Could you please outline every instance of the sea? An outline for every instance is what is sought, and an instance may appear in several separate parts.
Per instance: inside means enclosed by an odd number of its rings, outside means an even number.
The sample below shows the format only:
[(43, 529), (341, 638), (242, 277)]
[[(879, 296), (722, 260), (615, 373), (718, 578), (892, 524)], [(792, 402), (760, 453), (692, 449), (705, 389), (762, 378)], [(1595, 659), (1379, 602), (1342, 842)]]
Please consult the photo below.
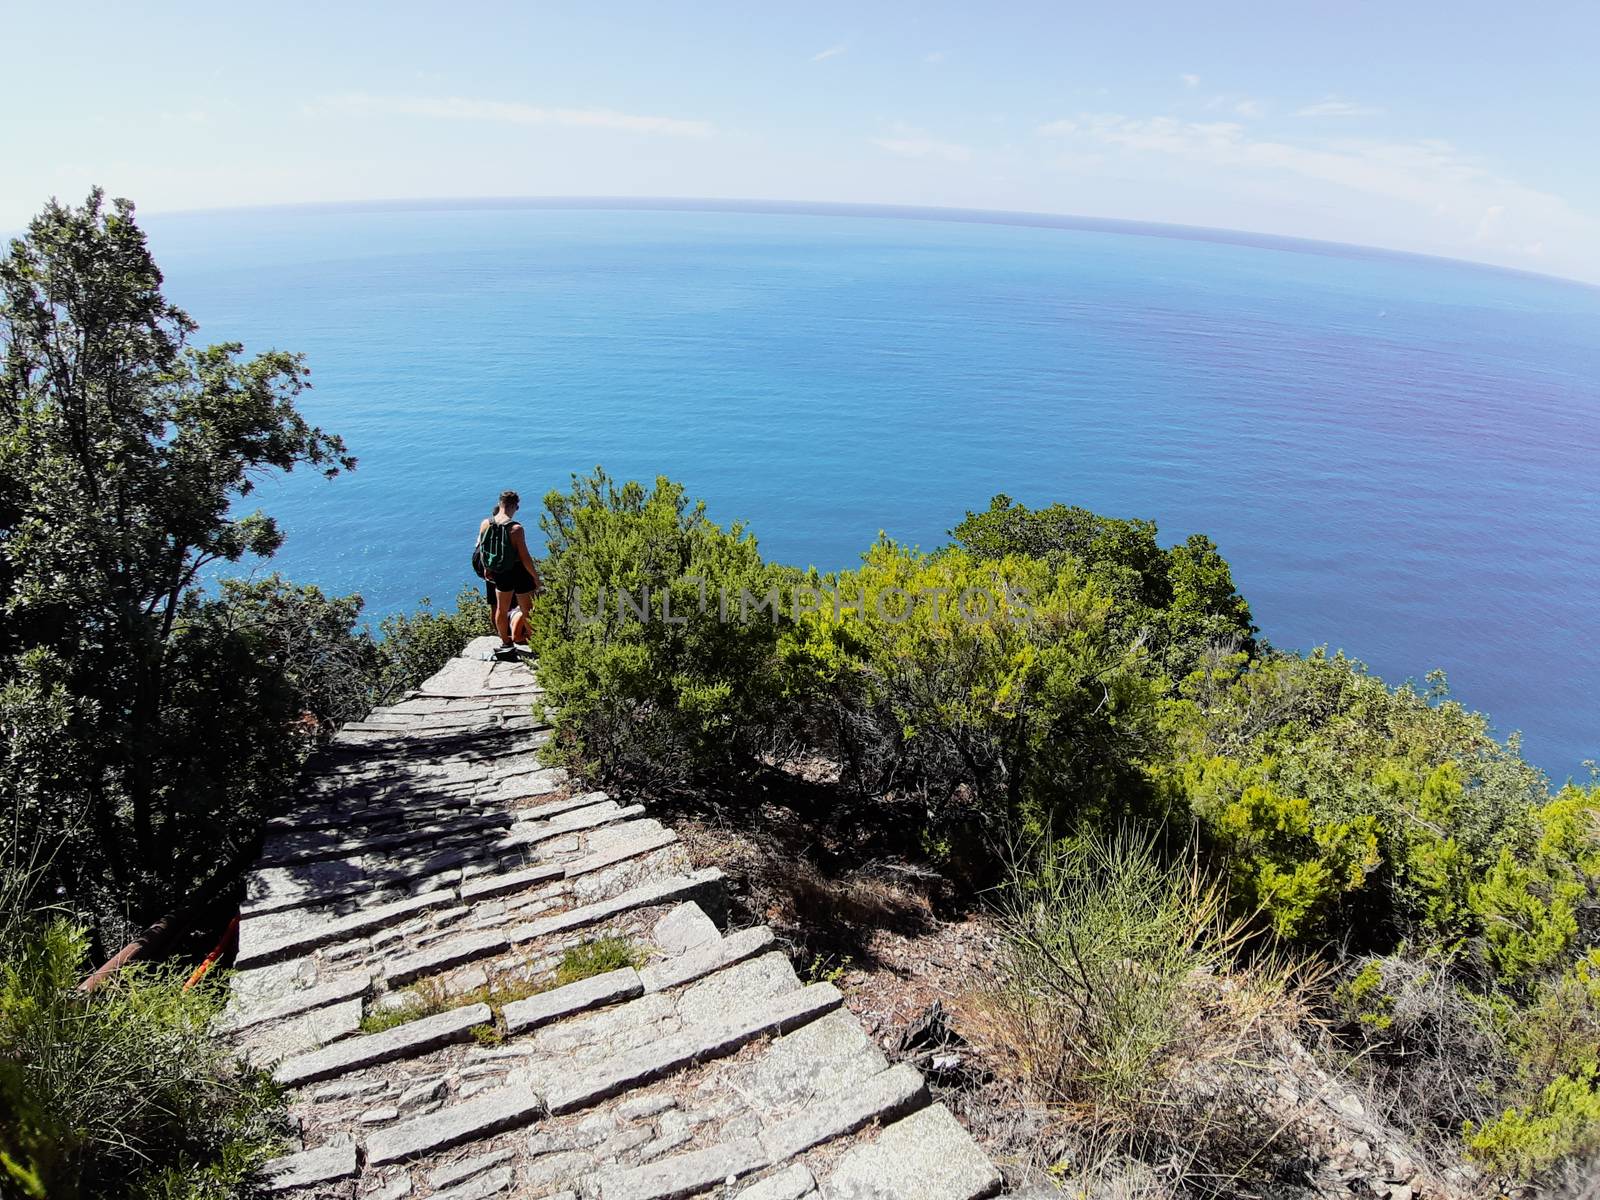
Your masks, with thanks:
[(170, 296), (200, 323), (199, 339), (303, 352), (313, 375), (301, 409), (347, 442), (359, 468), (330, 482), (307, 472), (264, 480), (248, 502), (277, 516), (288, 537), (272, 564), (238, 564), (365, 597), (369, 617), (451, 600), (466, 583), (476, 526), (504, 487), (519, 490), (530, 519), (543, 495), (599, 464), (617, 478), (681, 480), (719, 522), (745, 521), (769, 558), (827, 569), (849, 567), (880, 533), (930, 549), (995, 494), (1156, 521), (1166, 544), (1202, 532), (1217, 541), (1267, 640), (1281, 648), (1345, 650), (1395, 685), (1443, 669), (1456, 698), (1484, 712), (1559, 784), (1600, 750), (1600, 288), (1428, 257), (1188, 228), (933, 210), (603, 201), (475, 201), (240, 210), (143, 217)]

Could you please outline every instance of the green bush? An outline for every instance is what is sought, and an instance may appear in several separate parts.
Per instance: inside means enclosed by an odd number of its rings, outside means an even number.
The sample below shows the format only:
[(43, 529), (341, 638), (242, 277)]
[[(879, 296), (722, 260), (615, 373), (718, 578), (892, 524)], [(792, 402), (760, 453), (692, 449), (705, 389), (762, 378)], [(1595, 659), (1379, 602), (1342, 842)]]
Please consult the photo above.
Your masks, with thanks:
[(783, 573), (763, 563), (754, 538), (738, 523), (727, 529), (712, 523), (679, 485), (660, 478), (650, 490), (634, 481), (619, 486), (598, 467), (589, 477), (574, 477), (571, 492), (548, 494), (541, 524), (547, 539), (543, 595), (535, 605), (530, 638), (558, 734), (546, 756), (588, 774), (658, 786), (737, 777), (753, 765), (768, 742), (777, 700), (774, 653), (788, 593)]
[(957, 544), (981, 560), (1021, 556), (1057, 565), (1070, 559), (1114, 601), (1110, 621), (1124, 644), (1140, 640), (1148, 645), (1151, 664), (1174, 681), (1186, 677), (1211, 647), (1254, 653), (1256, 632), (1247, 602), (1237, 593), (1228, 564), (1208, 538), (1196, 534), (1179, 546), (1164, 550), (1158, 543), (1156, 523), (1146, 520), (1109, 518), (1081, 508), (1057, 504), (1033, 511), (1002, 494), (994, 497), (988, 510), (968, 514), (951, 532)]
[(849, 783), (869, 793), (893, 789), (922, 801), (933, 836), (981, 837), (999, 847), (1016, 827), (1037, 831), (1054, 822), (1105, 811), (1120, 789), (1133, 788), (1154, 727), (1154, 694), (1138, 650), (1120, 645), (1109, 627), (1112, 601), (1070, 561), (1056, 564), (1014, 556), (981, 560), (958, 548), (928, 556), (883, 540), (869, 550), (860, 568), (821, 579), (779, 646), (790, 701), (821, 711), (813, 725), (834, 724)]
[(75, 990), (88, 965), (86, 933), (64, 921), (57, 920), (14, 937), (0, 964), (0, 1140), (0, 1193), (47, 1197), (227, 1197), (248, 1195), (260, 1165), (280, 1150), (280, 1100), (267, 1079), (240, 1067), (210, 1030), (224, 1000), (223, 984), (205, 983), (185, 992), (177, 969), (140, 966), (125, 968), (88, 996)]

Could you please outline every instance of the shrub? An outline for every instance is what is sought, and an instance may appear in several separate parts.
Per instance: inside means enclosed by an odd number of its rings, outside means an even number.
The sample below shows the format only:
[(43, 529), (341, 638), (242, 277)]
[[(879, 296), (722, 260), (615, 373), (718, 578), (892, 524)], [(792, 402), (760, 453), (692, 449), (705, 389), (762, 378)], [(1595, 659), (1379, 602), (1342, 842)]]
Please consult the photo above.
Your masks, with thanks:
[(1119, 646), (1108, 626), (1112, 603), (1073, 563), (1050, 564), (1017, 556), (981, 560), (959, 549), (926, 556), (884, 540), (868, 551), (860, 568), (821, 580), (818, 603), (797, 605), (798, 622), (780, 646), (789, 694), (832, 713), (849, 782), (865, 791), (895, 790), (921, 799), (936, 838), (958, 828), (1001, 845), (1017, 822), (1037, 832), (1054, 820), (1103, 810), (1119, 790), (1134, 784), (1154, 726), (1154, 695), (1136, 650)]
[(1319, 652), (1303, 657), (1276, 654), (1251, 662), (1239, 654), (1208, 657), (1163, 707), (1168, 751), (1150, 772), (1159, 793), (1177, 812), (1194, 812), (1208, 841), (1229, 858), (1240, 902), (1265, 905), (1267, 915), (1285, 935), (1316, 939), (1349, 938), (1357, 948), (1388, 951), (1406, 936), (1445, 941), (1465, 937), (1478, 927), (1467, 882), (1485, 875), (1506, 849), (1521, 862), (1538, 808), (1547, 799), (1543, 776), (1488, 734), (1486, 719), (1448, 700), (1440, 687), (1425, 695), (1409, 687), (1390, 689), (1351, 659)]
[(1114, 602), (1111, 621), (1125, 645), (1139, 639), (1149, 644), (1151, 665), (1176, 681), (1188, 675), (1208, 648), (1219, 645), (1253, 654), (1255, 630), (1248, 605), (1234, 587), (1230, 568), (1209, 539), (1196, 534), (1179, 546), (1164, 550), (1157, 541), (1157, 525), (1149, 520), (1108, 518), (1085, 509), (1057, 504), (1034, 511), (1000, 494), (983, 513), (969, 512), (951, 533), (957, 544), (981, 560), (1023, 556), (1057, 565), (1071, 558)]
[(59, 1197), (244, 1195), (258, 1167), (278, 1150), (278, 1098), (266, 1078), (241, 1068), (209, 1030), (224, 1001), (222, 984), (206, 983), (186, 992), (180, 973), (168, 968), (137, 966), (124, 969), (87, 997), (75, 988), (88, 963), (85, 931), (58, 920), (26, 932), (7, 947), (0, 968), (0, 1100), (9, 1116), (0, 1125), (0, 1175), (6, 1194)]
[(1154, 1086), (1185, 1025), (1190, 1005), (1185, 995), (1194, 974), (1224, 967), (1241, 931), (1225, 919), (1226, 894), (1191, 863), (1166, 863), (1149, 835), (1125, 828), (1105, 838), (1082, 836), (1045, 843), (1014, 870), (1001, 900), (1004, 984), (997, 998), (1033, 1091), (1050, 1100), (1132, 1105)]
[(1001, 899), (1002, 941), (1001, 980), (988, 1002), (993, 1034), (1025, 1090), (1057, 1111), (1075, 1175), (1094, 1175), (1101, 1166), (1113, 1176), (1144, 1178), (1154, 1194), (1221, 1196), (1279, 1194), (1280, 1172), (1296, 1149), (1282, 1116), (1269, 1109), (1266, 1067), (1277, 1057), (1276, 1038), (1300, 1018), (1305, 977), (1294, 964), (1264, 956), (1251, 970), (1237, 966), (1244, 925), (1227, 917), (1225, 892), (1194, 860), (1168, 861), (1151, 834), (1124, 827), (1113, 834), (1048, 842), (1016, 864)]
[(618, 485), (598, 467), (589, 477), (574, 477), (570, 494), (548, 494), (542, 524), (549, 551), (542, 573), (547, 590), (536, 604), (530, 633), (557, 736), (546, 756), (589, 775), (659, 786), (738, 777), (753, 765), (769, 740), (777, 697), (773, 655), (787, 594), (781, 573), (763, 563), (754, 539), (740, 524), (724, 529), (707, 519), (702, 503), (691, 502), (682, 487), (661, 477), (650, 490), (635, 482)]

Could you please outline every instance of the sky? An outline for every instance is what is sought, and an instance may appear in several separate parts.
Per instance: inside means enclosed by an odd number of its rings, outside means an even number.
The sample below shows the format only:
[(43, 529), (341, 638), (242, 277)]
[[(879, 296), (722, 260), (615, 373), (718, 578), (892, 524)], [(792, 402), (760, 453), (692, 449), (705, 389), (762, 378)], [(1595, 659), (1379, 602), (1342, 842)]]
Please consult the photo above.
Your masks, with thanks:
[(49, 196), (77, 200), (95, 183), (151, 212), (282, 203), (485, 196), (701, 197), (951, 206), (1202, 225), (1430, 253), (1600, 282), (1600, 2), (1456, 0), (1169, 2), (744, 3), (362, 3), (48, 4), (0, 0), (0, 229), (18, 230)]

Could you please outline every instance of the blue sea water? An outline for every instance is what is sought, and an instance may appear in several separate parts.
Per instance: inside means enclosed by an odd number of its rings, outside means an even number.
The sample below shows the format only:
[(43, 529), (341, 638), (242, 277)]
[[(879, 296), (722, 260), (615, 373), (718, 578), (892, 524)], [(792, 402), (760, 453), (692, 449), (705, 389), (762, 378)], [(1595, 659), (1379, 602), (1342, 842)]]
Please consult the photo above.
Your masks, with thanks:
[(714, 518), (748, 520), (769, 557), (827, 568), (850, 565), (879, 531), (932, 548), (961, 516), (1002, 490), (1032, 505), (1061, 501), (1157, 521), (1167, 542), (1201, 531), (1217, 540), (1267, 637), (1278, 646), (1343, 648), (1395, 683), (1442, 667), (1459, 697), (1525, 737), (1526, 753), (1560, 780), (1600, 753), (1600, 290), (1446, 261), (1171, 235), (1180, 231), (1042, 227), (785, 211), (645, 211), (479, 206), (355, 210), (273, 209), (147, 219), (171, 296), (201, 322), (201, 338), (304, 351), (314, 371), (304, 410), (347, 440), (361, 467), (331, 484), (303, 473), (257, 492), (289, 534), (273, 566), (294, 578), (365, 595), (373, 615), (452, 597), (465, 581), (474, 528), (504, 486), (530, 501), (598, 462), (620, 477), (674, 476), (708, 501)]

